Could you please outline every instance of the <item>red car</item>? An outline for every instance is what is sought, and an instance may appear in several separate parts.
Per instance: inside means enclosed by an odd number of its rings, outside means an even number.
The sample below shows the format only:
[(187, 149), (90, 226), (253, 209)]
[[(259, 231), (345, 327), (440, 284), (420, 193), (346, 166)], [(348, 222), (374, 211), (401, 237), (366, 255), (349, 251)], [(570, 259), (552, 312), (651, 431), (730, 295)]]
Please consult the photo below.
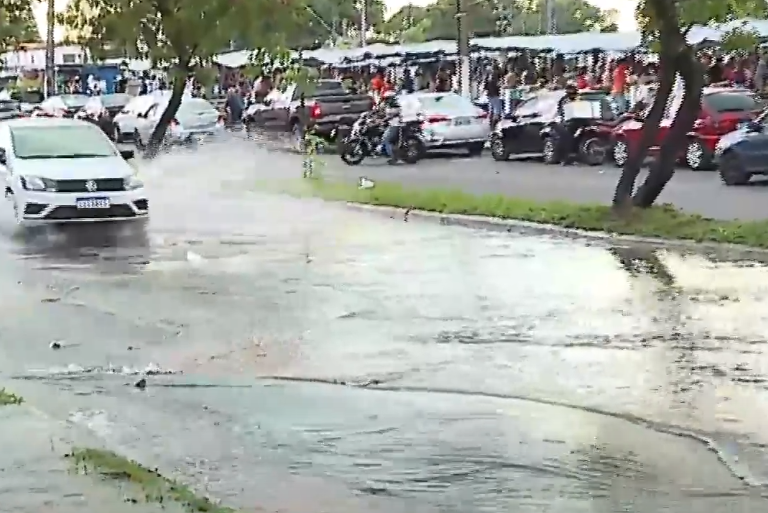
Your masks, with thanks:
[[(688, 143), (681, 153), (681, 161), (692, 170), (704, 170), (713, 168), (715, 147), (722, 136), (741, 127), (759, 114), (762, 106), (759, 99), (750, 90), (716, 87), (708, 87), (703, 89), (701, 110), (692, 130), (689, 134)], [(623, 167), (630, 153), (639, 142), (643, 125), (643, 115), (635, 119), (631, 119), (620, 124), (614, 130), (613, 158), (616, 166)], [(670, 107), (660, 125), (656, 143), (649, 148), (649, 155), (657, 152), (661, 143), (667, 136), (676, 112), (676, 108), (680, 103), (680, 99), (670, 97)]]

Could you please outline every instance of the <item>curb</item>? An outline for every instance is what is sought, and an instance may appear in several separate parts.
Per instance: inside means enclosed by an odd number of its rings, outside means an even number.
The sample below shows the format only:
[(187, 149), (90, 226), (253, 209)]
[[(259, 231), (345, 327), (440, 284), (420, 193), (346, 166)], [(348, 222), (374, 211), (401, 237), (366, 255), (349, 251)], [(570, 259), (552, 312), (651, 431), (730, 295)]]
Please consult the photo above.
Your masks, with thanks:
[(720, 253), (735, 253), (741, 256), (754, 255), (765, 261), (768, 249), (726, 243), (700, 242), (689, 240), (678, 240), (626, 235), (561, 227), (560, 226), (526, 221), (460, 214), (445, 214), (428, 211), (350, 202), (345, 202), (348, 209), (375, 213), (393, 218), (397, 215), (404, 216), (407, 211), (409, 218), (415, 218), (445, 225), (510, 233), (511, 232), (536, 235), (557, 235), (575, 239), (598, 241), (607, 243), (620, 242), (651, 246), (662, 248), (697, 251), (708, 250)]

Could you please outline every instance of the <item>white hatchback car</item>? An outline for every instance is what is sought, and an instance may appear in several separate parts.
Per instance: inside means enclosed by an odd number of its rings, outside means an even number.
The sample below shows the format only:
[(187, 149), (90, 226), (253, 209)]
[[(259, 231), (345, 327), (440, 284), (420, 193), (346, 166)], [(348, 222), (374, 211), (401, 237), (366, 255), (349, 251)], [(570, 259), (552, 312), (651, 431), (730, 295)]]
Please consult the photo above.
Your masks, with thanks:
[(21, 118), (0, 123), (0, 183), (3, 187), (5, 196), (12, 206), (16, 222), (21, 225), (57, 223), (146, 220), (149, 213), (148, 201), (143, 184), (138, 178), (134, 167), (126, 161), (133, 157), (133, 150), (119, 151), (99, 127), (86, 121), (58, 118)]

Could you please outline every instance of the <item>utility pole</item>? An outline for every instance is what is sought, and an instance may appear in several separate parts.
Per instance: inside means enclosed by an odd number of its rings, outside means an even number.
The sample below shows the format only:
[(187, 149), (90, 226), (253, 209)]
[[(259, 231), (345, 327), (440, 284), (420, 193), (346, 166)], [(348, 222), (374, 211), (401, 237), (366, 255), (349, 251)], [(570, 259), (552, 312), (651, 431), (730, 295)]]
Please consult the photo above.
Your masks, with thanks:
[(365, 48), (366, 44), (366, 35), (368, 31), (368, 8), (369, 0), (359, 0), (360, 2), (360, 46)]
[(45, 76), (44, 93), (46, 97), (54, 95), (56, 91), (55, 82), (56, 84), (55, 73), (55, 42), (54, 38), (55, 22), (55, 0), (47, 0), (47, 31), (46, 44), (45, 67)]
[(466, 21), (466, 13), (464, 7), (465, 0), (455, 0), (456, 4), (456, 12), (455, 16), (456, 20), (457, 38), (458, 70), (458, 88), (461, 95), (467, 98), (471, 97), (470, 88), (470, 66), (471, 68), (469, 45), (468, 29)]
[(546, 28), (546, 33), (551, 35), (557, 33), (557, 24), (556, 15), (555, 0), (545, 0), (545, 6)]

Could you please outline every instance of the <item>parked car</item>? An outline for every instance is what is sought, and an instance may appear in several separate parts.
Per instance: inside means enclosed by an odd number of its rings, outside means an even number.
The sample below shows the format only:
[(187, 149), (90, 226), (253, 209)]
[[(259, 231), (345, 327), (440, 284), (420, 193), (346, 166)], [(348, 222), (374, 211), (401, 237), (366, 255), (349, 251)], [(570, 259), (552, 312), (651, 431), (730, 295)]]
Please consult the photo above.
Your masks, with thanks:
[(35, 109), (32, 115), (36, 117), (54, 117), (73, 118), (76, 114), (89, 100), (89, 96), (80, 94), (65, 94), (50, 97), (42, 101)]
[[(136, 175), (136, 170), (126, 161), (133, 157), (133, 150), (118, 150), (99, 128), (83, 120), (42, 118), (20, 118), (0, 123), (0, 185), (17, 224), (23, 227), (37, 224), (112, 221), (144, 221), (149, 215), (148, 199), (143, 185)], [(142, 229), (143, 224), (133, 225)]]
[(457, 149), (466, 149), (471, 157), (482, 153), (484, 146), (490, 135), (491, 131), (487, 113), (479, 107), (473, 104), (471, 100), (453, 92), (418, 92), (398, 96), (403, 119), (422, 119), (422, 128), (423, 140), (426, 150)]
[(307, 88), (304, 100), (304, 112), (300, 112), (302, 88), (295, 84), (289, 84), (282, 90), (274, 90), (267, 95), (262, 103), (255, 103), (249, 106), (244, 113), (243, 120), (247, 128), (260, 128), (273, 131), (288, 132), (292, 134), (294, 141), (298, 144), (303, 137), (302, 120), (306, 121), (308, 129), (318, 136), (331, 139), (332, 134), (347, 132), (361, 114), (371, 110), (373, 105), (373, 98), (366, 94), (357, 94), (346, 90), (340, 80), (321, 80)]
[(768, 111), (764, 111), (757, 119), (748, 123), (744, 126), (721, 137), (715, 148), (714, 157), (722, 180), (725, 185), (734, 186), (747, 184), (754, 175), (768, 175)]
[(593, 91), (579, 95), (579, 99), (567, 109), (566, 119), (558, 119), (557, 105), (566, 93), (561, 90), (555, 91), (542, 91), (522, 102), (511, 116), (500, 121), (491, 137), (491, 154), (496, 161), (505, 161), (514, 155), (539, 155), (548, 163), (559, 162), (564, 156), (557, 154), (557, 146), (556, 134), (560, 126), (569, 131), (574, 139), (573, 151), (578, 154), (580, 160), (591, 165), (596, 165), (603, 162), (611, 141), (612, 123), (616, 118), (605, 93)]
[(77, 118), (86, 120), (96, 124), (103, 130), (108, 137), (115, 141), (117, 141), (116, 126), (113, 120), (115, 115), (121, 112), (125, 106), (129, 103), (132, 98), (130, 95), (123, 93), (116, 93), (114, 94), (107, 94), (91, 97), (80, 111), (76, 115)]
[(22, 110), (21, 105), (18, 101), (12, 100), (0, 100), (0, 121), (3, 121), (27, 116)]
[(165, 91), (155, 91), (151, 93), (134, 97), (117, 113), (113, 116), (114, 130), (114, 138), (116, 142), (127, 142), (132, 141), (138, 125), (139, 115), (146, 113), (150, 107), (156, 103), (159, 99), (170, 98), (171, 91), (163, 90)]
[[(744, 126), (756, 117), (759, 113), (761, 103), (754, 93), (745, 89), (706, 87), (702, 93), (701, 109), (692, 131), (688, 135), (688, 141), (680, 156), (682, 163), (694, 170), (708, 170), (714, 167), (715, 149), (721, 137)], [(614, 133), (613, 160), (618, 167), (623, 167), (629, 156), (639, 142), (643, 125), (643, 120), (651, 106), (649, 106), (646, 112), (617, 126)], [(669, 107), (660, 125), (656, 141), (649, 149), (650, 156), (658, 151), (662, 141), (667, 137), (681, 100), (679, 92), (670, 99)]]
[[(209, 102), (203, 98), (184, 97), (176, 114), (165, 134), (164, 144), (169, 145), (184, 143), (194, 143), (217, 136), (223, 132), (224, 120), (216, 108)], [(133, 138), (138, 147), (144, 147), (148, 142), (163, 113), (169, 102), (169, 96), (158, 96), (145, 112), (139, 113)]]

